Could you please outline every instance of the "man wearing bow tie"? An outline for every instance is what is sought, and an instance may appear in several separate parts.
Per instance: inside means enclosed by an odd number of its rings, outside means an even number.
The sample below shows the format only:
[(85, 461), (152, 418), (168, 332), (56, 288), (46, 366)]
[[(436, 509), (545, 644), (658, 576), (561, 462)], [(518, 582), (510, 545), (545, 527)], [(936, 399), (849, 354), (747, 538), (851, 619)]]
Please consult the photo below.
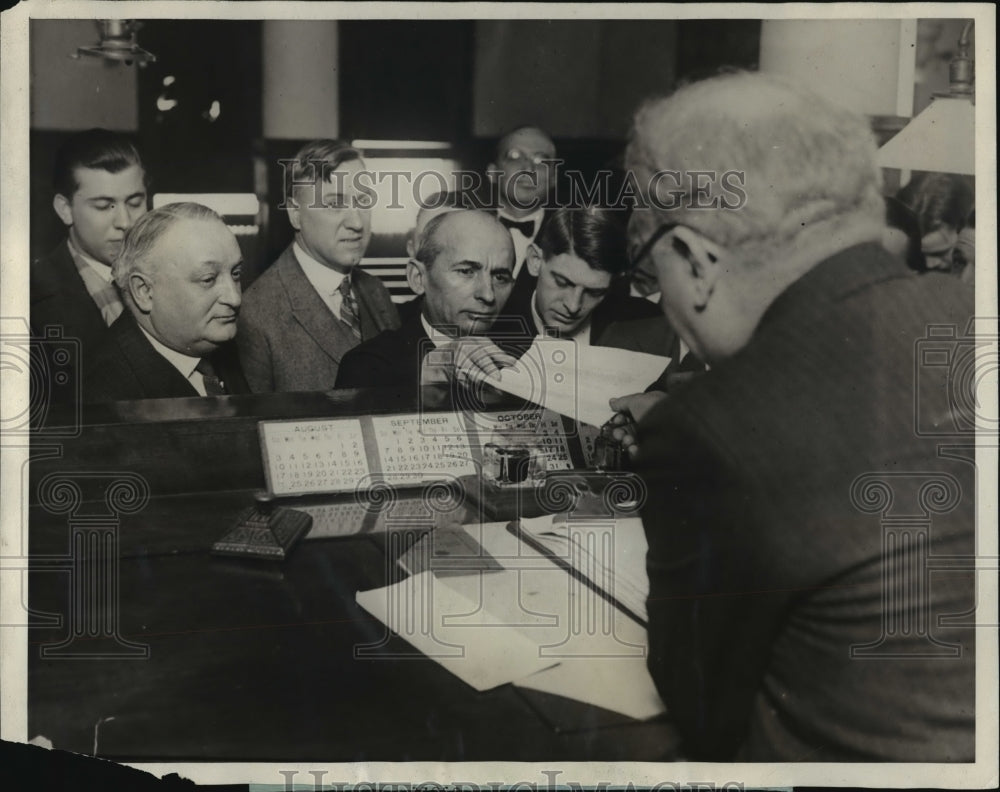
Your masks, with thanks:
[(528, 295), (533, 290), (534, 281), (524, 264), (528, 247), (534, 240), (546, 216), (546, 204), (554, 184), (556, 149), (549, 135), (537, 127), (523, 126), (513, 130), (499, 140), (495, 161), (489, 165), (488, 172), (491, 179), (495, 182), (498, 218), (510, 231), (515, 251), (515, 295), (525, 290)]
[(285, 197), (289, 219), (296, 232), (293, 242), (270, 268), (248, 289), (240, 319), (239, 348), (244, 370), (253, 392), (326, 390), (334, 388), (342, 357), (360, 343), (399, 325), (399, 317), (384, 284), (358, 267), (370, 239), (370, 197), (365, 185), (365, 167), (358, 151), (337, 140), (317, 140), (305, 145), (285, 172)]

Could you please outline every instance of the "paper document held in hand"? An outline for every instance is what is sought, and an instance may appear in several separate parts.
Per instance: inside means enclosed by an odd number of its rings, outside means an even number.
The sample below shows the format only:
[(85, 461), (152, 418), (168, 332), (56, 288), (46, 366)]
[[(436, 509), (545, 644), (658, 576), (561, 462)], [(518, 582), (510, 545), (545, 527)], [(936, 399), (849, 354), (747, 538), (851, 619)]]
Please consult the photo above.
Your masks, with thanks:
[(572, 340), (539, 337), (517, 362), (516, 366), (504, 369), (487, 380), (496, 388), (590, 425), (601, 426), (614, 415), (609, 406), (609, 399), (642, 392), (659, 377), (670, 362), (670, 358), (607, 347), (600, 347), (577, 344)]

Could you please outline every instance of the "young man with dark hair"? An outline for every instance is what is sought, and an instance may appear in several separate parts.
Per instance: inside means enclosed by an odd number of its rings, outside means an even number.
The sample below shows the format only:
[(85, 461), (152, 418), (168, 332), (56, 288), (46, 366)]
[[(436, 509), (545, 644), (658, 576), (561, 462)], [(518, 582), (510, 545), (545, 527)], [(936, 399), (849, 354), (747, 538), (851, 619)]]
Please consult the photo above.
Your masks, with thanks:
[(60, 327), (64, 337), (80, 341), (84, 356), (105, 339), (108, 328), (123, 311), (123, 302), (111, 274), (112, 263), (120, 250), (125, 233), (147, 210), (147, 190), (145, 169), (137, 149), (124, 135), (101, 129), (93, 129), (72, 136), (57, 152), (54, 170), (54, 210), (68, 229), (68, 237), (46, 256), (33, 262), (30, 275), (30, 323), (34, 334), (44, 337), (46, 327)]

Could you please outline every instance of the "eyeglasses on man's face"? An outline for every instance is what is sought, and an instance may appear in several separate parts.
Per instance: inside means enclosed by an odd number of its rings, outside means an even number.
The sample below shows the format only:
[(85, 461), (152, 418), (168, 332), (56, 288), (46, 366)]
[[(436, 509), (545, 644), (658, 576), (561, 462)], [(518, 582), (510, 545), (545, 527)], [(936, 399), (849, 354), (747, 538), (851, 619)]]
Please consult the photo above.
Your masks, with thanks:
[(531, 165), (536, 167), (551, 164), (555, 155), (545, 152), (526, 152), (516, 148), (511, 148), (506, 151), (503, 157), (505, 161), (516, 164)]
[(634, 246), (633, 251), (630, 256), (631, 261), (634, 266), (639, 265), (650, 253), (660, 239), (681, 225), (680, 223), (673, 222), (669, 222), (660, 225), (641, 245)]

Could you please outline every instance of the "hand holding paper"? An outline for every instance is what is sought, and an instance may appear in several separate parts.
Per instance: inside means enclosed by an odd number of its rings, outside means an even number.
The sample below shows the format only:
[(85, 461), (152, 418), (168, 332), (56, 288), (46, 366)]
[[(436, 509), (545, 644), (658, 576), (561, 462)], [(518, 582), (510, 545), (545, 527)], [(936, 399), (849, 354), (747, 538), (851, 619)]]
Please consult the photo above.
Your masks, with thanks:
[(615, 413), (608, 404), (612, 398), (643, 391), (669, 365), (669, 358), (613, 348), (579, 345), (570, 339), (538, 338), (513, 368), (503, 369), (489, 377), (488, 382), (502, 390), (593, 426), (599, 426), (607, 422)]

